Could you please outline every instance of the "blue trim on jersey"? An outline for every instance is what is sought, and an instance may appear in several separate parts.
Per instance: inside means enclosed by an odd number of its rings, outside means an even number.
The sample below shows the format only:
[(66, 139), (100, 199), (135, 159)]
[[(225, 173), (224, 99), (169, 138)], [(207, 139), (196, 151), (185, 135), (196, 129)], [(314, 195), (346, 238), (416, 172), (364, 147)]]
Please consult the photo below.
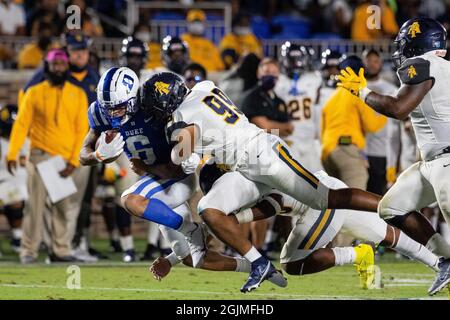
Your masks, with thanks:
[[(91, 110), (91, 106), (88, 110), (88, 120), (90, 128), (94, 129), (98, 126), (95, 125), (95, 121), (94, 121)], [(93, 108), (95, 108), (94, 106)]]
[(109, 71), (105, 77), (103, 88), (103, 100), (108, 101), (110, 100), (110, 87), (113, 75), (119, 69), (116, 67), (109, 70)]
[(149, 180), (141, 184), (133, 193), (134, 194), (140, 194), (144, 188), (154, 182), (158, 181), (160, 179), (154, 179), (149, 177)]
[(104, 123), (103, 124), (102, 118), (100, 112), (102, 111), (98, 110), (101, 108), (99, 108), (97, 102), (96, 105), (94, 107), (94, 112), (96, 119), (101, 127), (102, 126), (109, 125)]
[(170, 180), (154, 188), (148, 192), (144, 197), (148, 199), (156, 193), (166, 189), (174, 184), (179, 181), (181, 180), (179, 179), (175, 180)]

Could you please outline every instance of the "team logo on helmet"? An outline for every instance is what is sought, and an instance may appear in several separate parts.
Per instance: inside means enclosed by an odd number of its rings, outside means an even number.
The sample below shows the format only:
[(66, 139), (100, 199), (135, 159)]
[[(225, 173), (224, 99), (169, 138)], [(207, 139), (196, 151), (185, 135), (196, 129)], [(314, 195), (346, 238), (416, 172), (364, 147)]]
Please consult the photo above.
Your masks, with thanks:
[(126, 86), (128, 90), (127, 89), (127, 93), (128, 93), (132, 90), (134, 82), (134, 79), (132, 77), (128, 75), (124, 75), (122, 82), (122, 84)]
[(407, 73), (410, 79), (414, 78), (417, 74), (415, 67), (412, 64), (408, 69)]
[(417, 22), (413, 22), (409, 28), (408, 33), (411, 37), (411, 38), (415, 38), (417, 33), (421, 33), (420, 26), (420, 24), (416, 21)]
[(155, 89), (159, 92), (160, 95), (164, 94), (165, 95), (169, 94), (169, 84), (168, 84), (164, 82), (158, 81), (159, 82), (155, 82), (154, 87), (155, 85)]

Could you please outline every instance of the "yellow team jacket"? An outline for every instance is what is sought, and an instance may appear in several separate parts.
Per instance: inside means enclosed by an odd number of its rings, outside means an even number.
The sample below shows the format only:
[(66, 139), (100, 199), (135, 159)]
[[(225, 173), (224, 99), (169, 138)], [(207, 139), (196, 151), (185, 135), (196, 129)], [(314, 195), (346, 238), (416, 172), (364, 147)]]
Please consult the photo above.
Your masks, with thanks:
[(224, 69), (224, 65), (222, 60), (218, 49), (211, 40), (202, 37), (194, 36), (190, 34), (186, 33), (181, 36), (182, 40), (186, 41), (189, 47), (190, 57), (191, 61), (201, 64), (209, 72), (220, 71)]
[(375, 17), (373, 12), (368, 11), (369, 3), (360, 5), (356, 8), (354, 12), (354, 16), (351, 27), (351, 36), (352, 40), (365, 41), (371, 41), (387, 37), (396, 35), (399, 29), (395, 17), (395, 15), (391, 8), (383, 1), (381, 5), (380, 25), (381, 29), (377, 27), (370, 29), (368, 28), (367, 23), (372, 21)]
[(151, 42), (147, 44), (149, 48), (148, 59), (146, 66), (147, 69), (155, 69), (155, 68), (163, 66), (163, 64), (161, 58), (161, 46), (159, 43), (155, 42)]
[(353, 142), (361, 151), (365, 146), (365, 135), (368, 133), (373, 133), (382, 129), (387, 124), (387, 118), (379, 114), (367, 105), (360, 99), (352, 94), (348, 90), (339, 87), (325, 104), (322, 110), (321, 125), (322, 155), (321, 157), (323, 161), (337, 147), (340, 136), (350, 136)]
[(33, 69), (39, 66), (43, 59), (44, 53), (38, 46), (36, 43), (30, 43), (26, 45), (25, 45), (21, 51), (19, 52), (18, 59), (18, 69), (24, 69), (28, 68)]
[(239, 36), (231, 32), (225, 35), (220, 44), (220, 50), (222, 51), (226, 49), (232, 49), (240, 56), (250, 53), (254, 53), (260, 57), (263, 57), (263, 52), (261, 44), (254, 34), (251, 33), (246, 35)]
[(84, 90), (67, 81), (62, 87), (54, 87), (46, 80), (38, 84), (29, 88), (23, 97), (16, 120), (13, 126), (10, 138), (10, 142), (6, 160), (16, 160), (20, 150), (27, 136), (30, 138), (31, 148), (38, 148), (52, 155), (60, 155), (71, 164), (75, 166), (79, 166), (79, 153), (85, 136), (89, 128), (87, 118), (88, 100)]

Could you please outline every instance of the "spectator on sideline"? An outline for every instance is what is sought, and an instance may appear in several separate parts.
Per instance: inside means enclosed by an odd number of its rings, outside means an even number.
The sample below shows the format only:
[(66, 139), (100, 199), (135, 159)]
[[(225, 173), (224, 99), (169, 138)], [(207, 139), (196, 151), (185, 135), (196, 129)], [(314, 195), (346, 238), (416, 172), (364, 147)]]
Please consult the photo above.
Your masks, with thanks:
[(25, 14), (24, 10), (21, 5), (16, 4), (11, 0), (0, 0), (0, 35), (12, 35), (21, 36), (25, 35)]
[(63, 19), (58, 10), (58, 0), (39, 0), (37, 6), (33, 12), (31, 12), (27, 18), (26, 31), (27, 35), (35, 36), (39, 35), (40, 24), (45, 23), (51, 25), (52, 29), (52, 36), (59, 36), (62, 29)]
[(252, 32), (249, 15), (245, 14), (239, 14), (233, 19), (232, 26), (232, 31), (224, 36), (220, 43), (221, 56), (226, 67), (228, 69), (236, 62), (238, 57), (251, 53), (255, 53), (259, 58), (263, 57), (262, 46), (260, 42)]
[(135, 28), (133, 33), (133, 37), (140, 40), (148, 45), (148, 53), (147, 62), (145, 68), (148, 69), (154, 69), (162, 66), (163, 64), (161, 57), (161, 44), (157, 40), (157, 35), (151, 30), (149, 25), (144, 23), (139, 23)]
[(205, 25), (206, 15), (202, 10), (192, 9), (187, 13), (188, 29), (188, 33), (183, 34), (181, 37), (188, 45), (190, 50), (190, 58), (192, 62), (198, 63), (205, 67), (208, 72), (220, 71), (224, 69), (224, 66), (218, 49), (212, 41), (204, 37), (205, 31)]
[(29, 43), (24, 46), (20, 51), (18, 57), (18, 61), (17, 65), (18, 69), (34, 69), (38, 67), (42, 62), (45, 54), (51, 45), (52, 43), (52, 28), (48, 23), (43, 23), (39, 25), (39, 36), (37, 40)]
[[(8, 169), (12, 174), (17, 166), (18, 154), (28, 135), (31, 145), (30, 157), (27, 165), (28, 177), (28, 188), (30, 197), (25, 209), (20, 257), (22, 263), (26, 264), (36, 262), (43, 232), (45, 207), (48, 203), (48, 195), (42, 179), (36, 168), (36, 164), (57, 155), (65, 159), (67, 166), (59, 173), (63, 177), (74, 176), (75, 170), (79, 165), (78, 155), (85, 135), (88, 129), (87, 113), (88, 101), (85, 92), (79, 87), (74, 85), (68, 81), (69, 59), (65, 51), (58, 49), (51, 49), (46, 57), (45, 68), (45, 80), (29, 89), (25, 94), (16, 120), (13, 126), (7, 156), (7, 163)], [(72, 204), (69, 197), (50, 205), (52, 230), (51, 235), (51, 244), (49, 257), (51, 262), (65, 262), (76, 260), (71, 254), (71, 235), (68, 229), (69, 214)]]
[[(395, 36), (399, 29), (393, 11), (385, 0), (376, 1), (377, 6), (381, 7), (380, 21), (376, 21), (377, 16), (370, 10), (369, 6), (371, 6), (373, 1), (369, 0), (359, 0), (359, 4), (354, 11), (353, 19), (351, 27), (351, 36), (352, 40), (363, 41), (373, 41), (384, 38), (391, 38)], [(374, 23), (379, 23), (379, 27), (375, 25), (374, 28), (368, 28), (373, 19)]]

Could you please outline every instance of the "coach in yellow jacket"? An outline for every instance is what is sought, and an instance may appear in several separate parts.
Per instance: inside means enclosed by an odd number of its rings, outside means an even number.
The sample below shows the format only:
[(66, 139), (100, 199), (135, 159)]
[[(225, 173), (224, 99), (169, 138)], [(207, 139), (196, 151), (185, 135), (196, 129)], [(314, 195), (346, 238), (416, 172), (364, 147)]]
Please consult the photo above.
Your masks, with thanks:
[[(342, 180), (350, 187), (354, 187), (366, 190), (368, 178), (367, 162), (363, 153), (365, 145), (365, 134), (380, 131), (385, 125), (388, 119), (384, 116), (380, 115), (347, 90), (339, 87), (325, 104), (322, 111), (321, 131), (322, 147), (322, 164), (327, 173)], [(361, 59), (355, 56), (350, 56), (340, 64), (340, 70), (350, 66), (357, 73), (363, 66)]]
[[(8, 170), (12, 173), (16, 167), (18, 154), (27, 136), (30, 140), (31, 146), (29, 162), (27, 166), (28, 176), (29, 202), (25, 209), (25, 216), (23, 224), (23, 235), (20, 254), (22, 263), (31, 263), (36, 261), (42, 233), (44, 218), (44, 210), (48, 195), (42, 180), (35, 166), (40, 162), (58, 155), (65, 159), (67, 164), (65, 169), (60, 172), (61, 177), (71, 176), (79, 165), (78, 155), (85, 135), (88, 130), (87, 112), (88, 102), (85, 92), (79, 87), (67, 81), (68, 67), (68, 58), (66, 52), (60, 49), (53, 49), (46, 55), (46, 80), (29, 88), (25, 94), (16, 120), (12, 130), (7, 157)], [(69, 197), (53, 205), (51, 209), (52, 231), (52, 239), (50, 261), (74, 261), (70, 255), (70, 238), (67, 229), (67, 219), (66, 214), (69, 210), (71, 204)]]

